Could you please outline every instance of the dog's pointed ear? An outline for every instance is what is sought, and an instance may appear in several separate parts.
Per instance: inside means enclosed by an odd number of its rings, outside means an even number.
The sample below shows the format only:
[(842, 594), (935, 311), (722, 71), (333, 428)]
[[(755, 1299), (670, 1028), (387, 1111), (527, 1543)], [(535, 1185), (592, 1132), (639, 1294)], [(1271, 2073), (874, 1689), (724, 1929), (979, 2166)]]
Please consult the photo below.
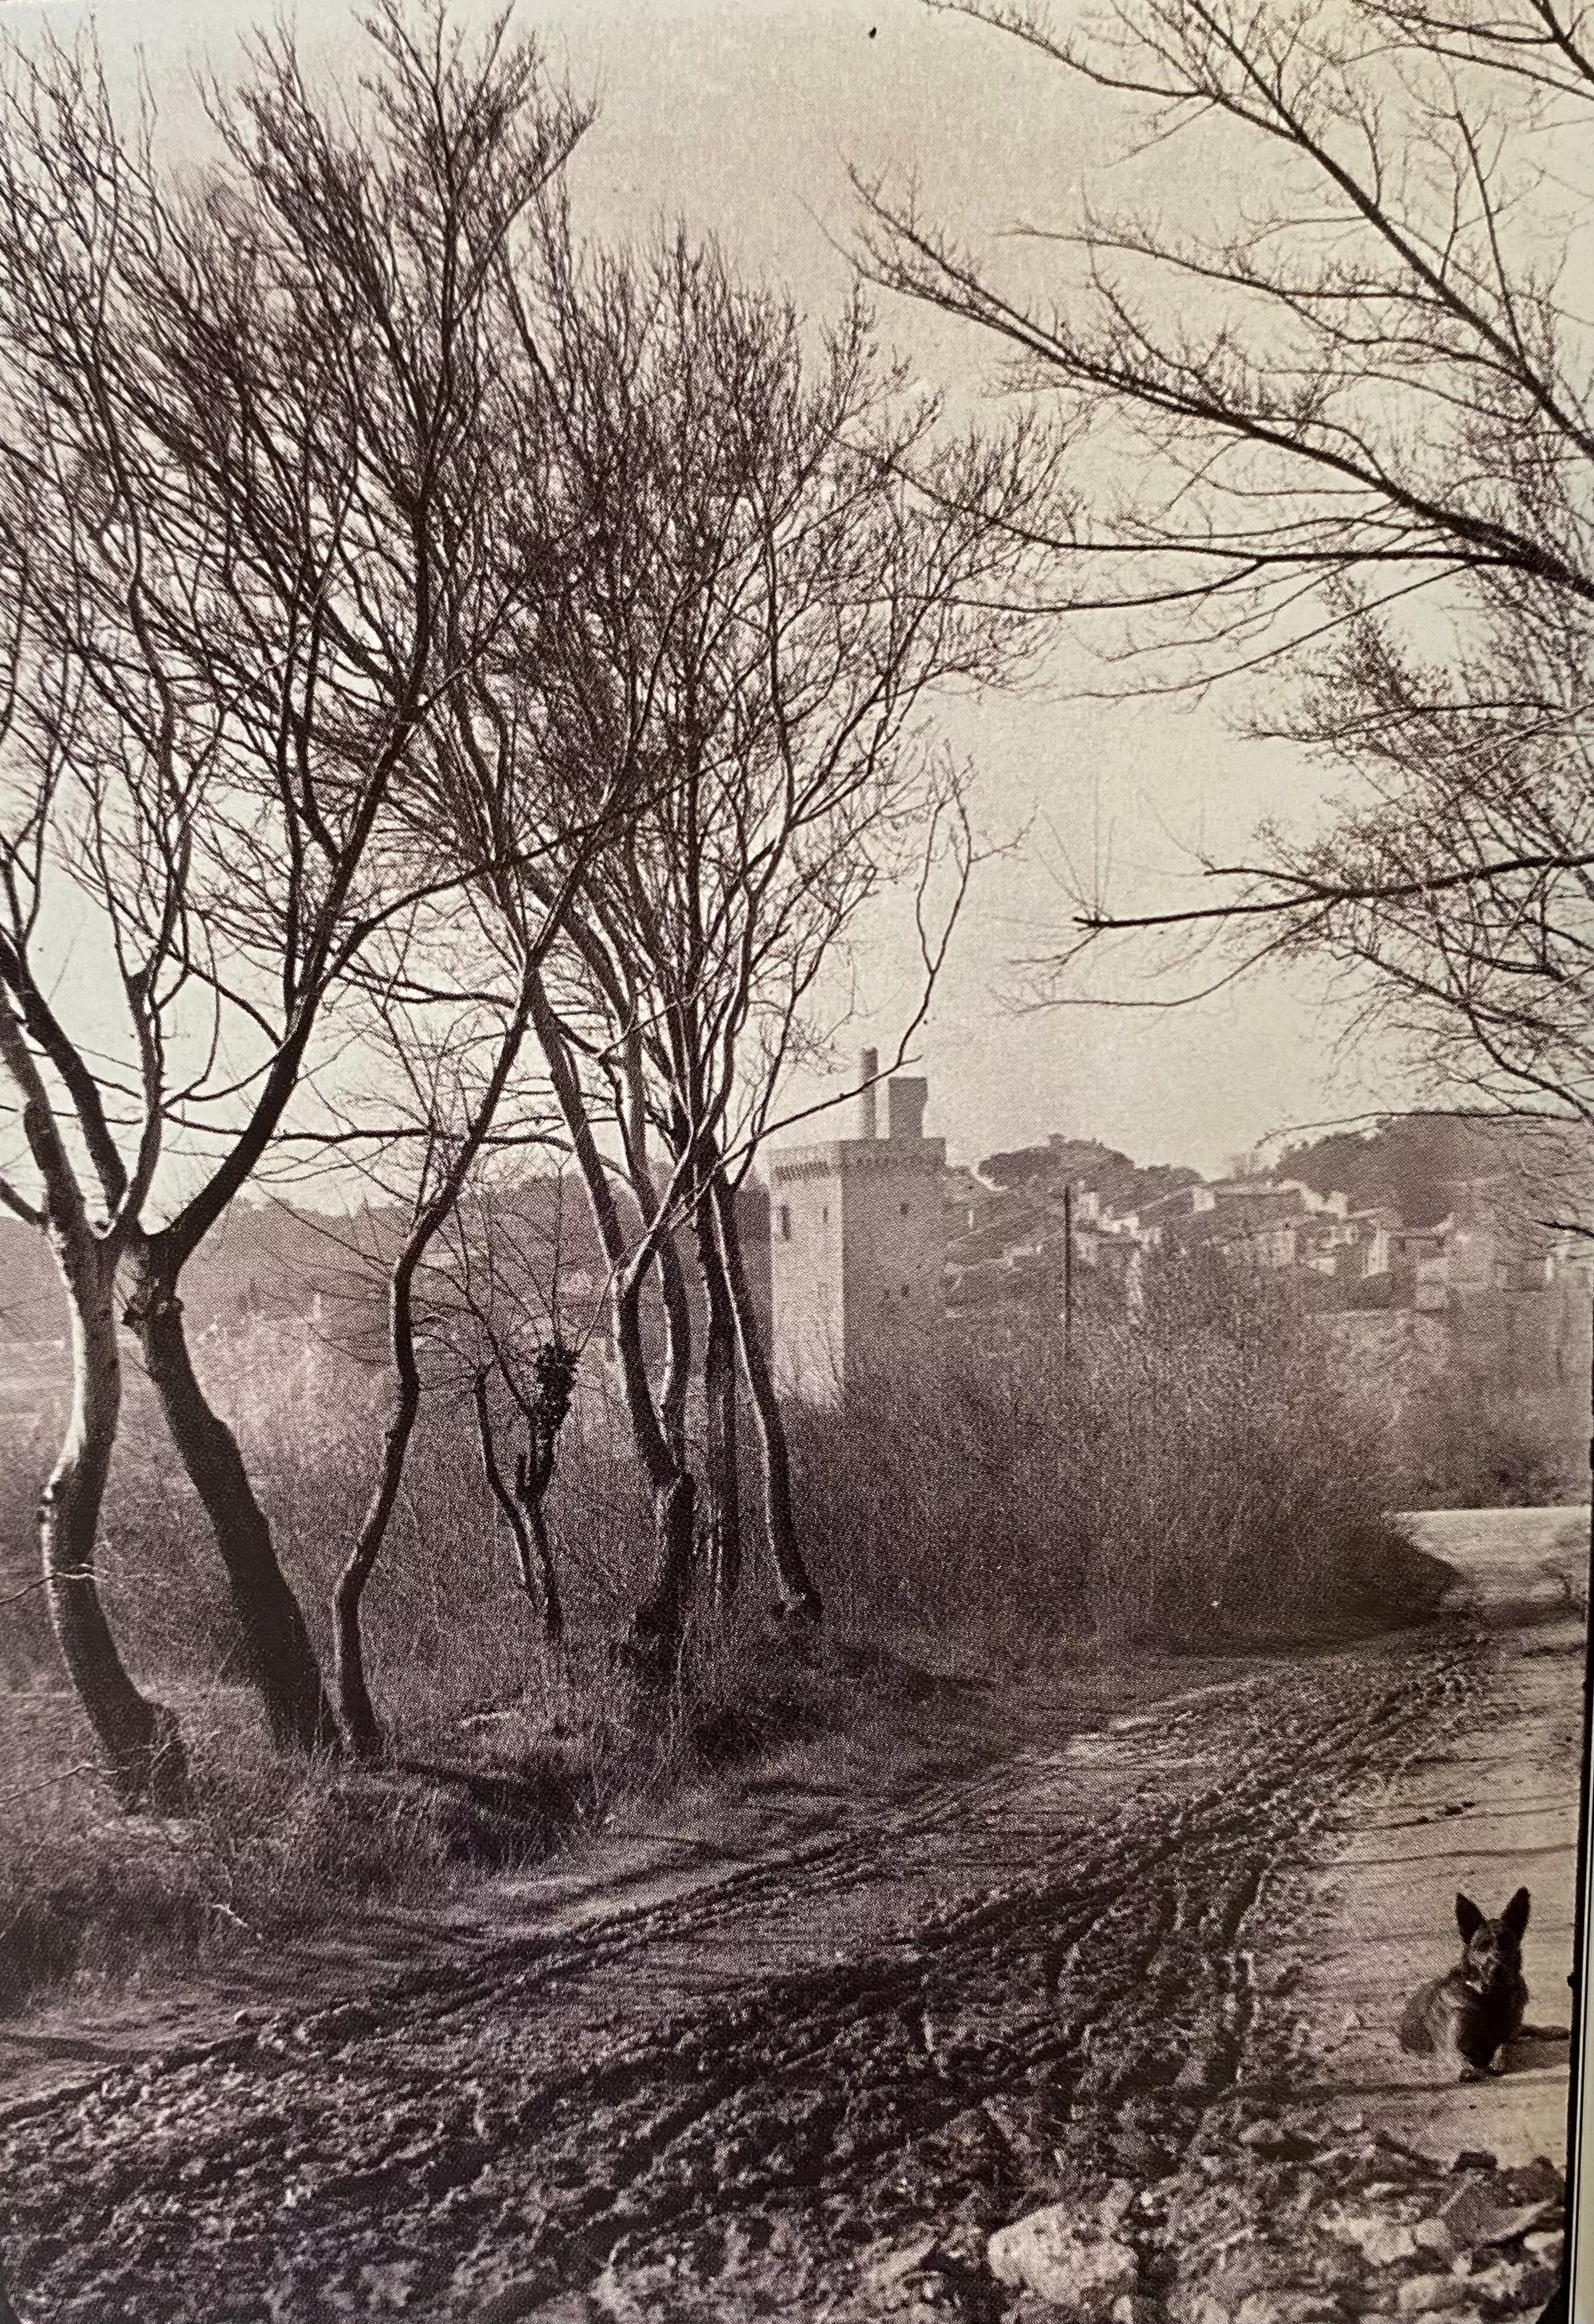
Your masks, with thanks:
[(1472, 1936), (1484, 1923), (1486, 1916), (1477, 1904), (1462, 1892), (1458, 1892), (1456, 1899), (1456, 1919), (1463, 1943), (1470, 1942)]
[(1501, 1915), (1502, 1924), (1509, 1935), (1516, 1941), (1520, 1941), (1528, 1924), (1530, 1907), (1530, 1891), (1525, 1886), (1519, 1888), (1512, 1896)]

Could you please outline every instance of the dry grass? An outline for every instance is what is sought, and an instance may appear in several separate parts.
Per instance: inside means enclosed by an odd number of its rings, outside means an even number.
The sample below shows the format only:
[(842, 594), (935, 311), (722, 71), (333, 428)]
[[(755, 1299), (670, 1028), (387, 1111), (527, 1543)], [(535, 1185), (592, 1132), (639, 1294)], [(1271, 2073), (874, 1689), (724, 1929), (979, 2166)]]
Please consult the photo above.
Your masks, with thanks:
[(92, 1740), (71, 1697), (54, 1685), (15, 1691), (0, 1702), (0, 2015), (15, 2015), (43, 2000), (196, 1976), (300, 1937), (349, 1927), (371, 1901), (422, 1908), (476, 1885), (486, 1874), (533, 1866), (597, 1824), (621, 1798), (659, 1799), (840, 1715), (836, 1687), (751, 1621), (703, 1631), (679, 1683), (670, 1691), (632, 1688), (619, 1677), (602, 1642), (546, 1683), (536, 1700), (450, 1719), (429, 1699), (399, 1738), (394, 1760), (370, 1771), (285, 1757), (270, 1748), (252, 1698), (230, 1685), (163, 1687), (182, 1720), (195, 1776), (192, 1812), (181, 1821), (117, 1815), (106, 1802), (95, 1768)]

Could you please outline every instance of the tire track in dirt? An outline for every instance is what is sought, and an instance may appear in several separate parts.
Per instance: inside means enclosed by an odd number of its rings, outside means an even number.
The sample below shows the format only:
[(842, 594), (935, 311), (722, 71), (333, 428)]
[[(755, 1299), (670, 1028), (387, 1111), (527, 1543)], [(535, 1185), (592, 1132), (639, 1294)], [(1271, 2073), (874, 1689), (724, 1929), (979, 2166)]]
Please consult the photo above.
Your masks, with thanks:
[(318, 2324), (410, 2315), (430, 2324), (511, 2324), (561, 2299), (567, 2313), (672, 2320), (898, 2313), (896, 2294), (871, 2292), (870, 2252), (933, 2224), (946, 2258), (929, 2313), (997, 2316), (1001, 2300), (979, 2264), (984, 2235), (1024, 2201), (1170, 2170), (1243, 2060), (1253, 2004), (1245, 1936), (1267, 1879), (1346, 1786), (1398, 1766), (1470, 1699), (1472, 1650), (1451, 1636), (1398, 1649), (1386, 1644), (1270, 1669), (1121, 1734), (936, 1784), (881, 1825), (744, 1869), (681, 1902), (470, 1965), (424, 1989), (372, 1997), (363, 2023), (331, 2016), (207, 2057), (113, 2076), (0, 2126), (10, 2261), (17, 2287), (58, 2324)]

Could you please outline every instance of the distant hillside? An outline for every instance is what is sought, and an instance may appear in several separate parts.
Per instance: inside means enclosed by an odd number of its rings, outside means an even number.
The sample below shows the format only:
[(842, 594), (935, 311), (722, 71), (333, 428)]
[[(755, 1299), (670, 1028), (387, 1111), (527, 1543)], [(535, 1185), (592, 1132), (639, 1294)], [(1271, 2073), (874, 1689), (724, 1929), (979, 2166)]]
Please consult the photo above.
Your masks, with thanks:
[(1033, 1187), (1061, 1192), (1065, 1184), (1099, 1194), (1104, 1205), (1120, 1212), (1136, 1209), (1198, 1179), (1199, 1172), (1186, 1167), (1163, 1164), (1138, 1165), (1129, 1157), (1096, 1140), (1056, 1138), (1031, 1147), (996, 1154), (979, 1165), (981, 1176), (990, 1183), (1009, 1191)]
[[(308, 1314), (318, 1295), (325, 1325), (331, 1337), (361, 1345), (386, 1296), (386, 1272), (404, 1231), (405, 1216), (396, 1206), (355, 1213), (321, 1213), (244, 1199), (236, 1202), (198, 1250), (182, 1278), (182, 1297), (192, 1334), (252, 1316), (281, 1319)], [(557, 1273), (565, 1282), (585, 1274), (601, 1286), (607, 1273), (578, 1180), (551, 1176), (529, 1178), (498, 1196), (497, 1222), (508, 1264), (545, 1288)], [(44, 1238), (21, 1222), (0, 1214), (0, 1340), (13, 1343), (58, 1340), (66, 1331), (62, 1294)], [(755, 1298), (762, 1296), (768, 1275), (768, 1192), (756, 1183), (742, 1189), (737, 1202)]]
[[(308, 1313), (315, 1294), (347, 1292), (369, 1277), (370, 1268), (361, 1253), (374, 1257), (396, 1237), (397, 1213), (355, 1218), (298, 1211), (287, 1206), (243, 1201), (236, 1203), (201, 1248), (183, 1277), (182, 1295), (192, 1331), (251, 1314), (281, 1316)], [(0, 1333), (14, 1341), (57, 1338), (66, 1330), (61, 1295), (52, 1259), (41, 1236), (18, 1221), (0, 1218)]]
[(1457, 1183), (1504, 1177), (1562, 1206), (1586, 1213), (1594, 1195), (1594, 1151), (1586, 1137), (1559, 1124), (1502, 1120), (1495, 1123), (1451, 1114), (1388, 1116), (1364, 1130), (1337, 1132), (1285, 1148), (1273, 1174), (1277, 1178), (1297, 1178), (1321, 1194), (1342, 1189), (1354, 1210), (1389, 1204), (1413, 1227), (1433, 1226), (1451, 1212)]

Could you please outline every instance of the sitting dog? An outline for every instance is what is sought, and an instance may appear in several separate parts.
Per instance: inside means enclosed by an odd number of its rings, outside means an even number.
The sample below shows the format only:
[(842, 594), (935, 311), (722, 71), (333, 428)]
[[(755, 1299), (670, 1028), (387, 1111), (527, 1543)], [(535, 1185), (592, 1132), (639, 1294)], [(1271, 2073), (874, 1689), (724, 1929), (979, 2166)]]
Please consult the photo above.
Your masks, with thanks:
[(1456, 1895), (1456, 1916), (1464, 1948), (1458, 1966), (1422, 1987), (1406, 2005), (1397, 2029), (1402, 2048), (1416, 2054), (1439, 2056), (1457, 2068), (1461, 2080), (1473, 2080), (1497, 2065), (1497, 2052), (1522, 2030), (1528, 1996), (1521, 1964), (1521, 1941), (1529, 1919), (1530, 1892), (1524, 1886), (1516, 1892), (1498, 1918), (1490, 1920), (1465, 1893)]

